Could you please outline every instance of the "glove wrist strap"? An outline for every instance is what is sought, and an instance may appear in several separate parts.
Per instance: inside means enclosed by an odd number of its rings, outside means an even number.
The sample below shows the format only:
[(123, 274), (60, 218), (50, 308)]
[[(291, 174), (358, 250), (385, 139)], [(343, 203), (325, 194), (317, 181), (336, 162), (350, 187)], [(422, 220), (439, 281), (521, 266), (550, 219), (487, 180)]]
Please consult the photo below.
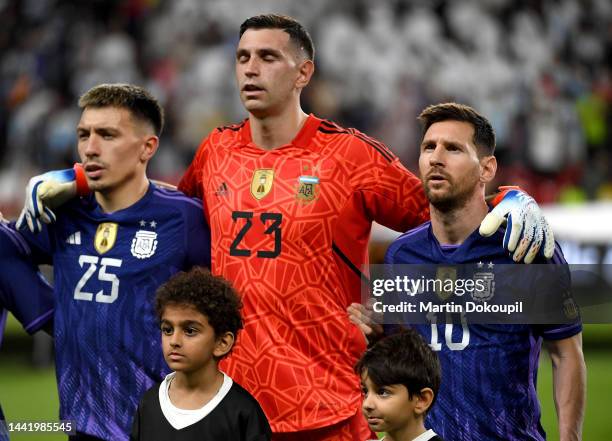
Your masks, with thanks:
[(74, 163), (73, 169), (75, 173), (76, 190), (78, 196), (84, 196), (89, 195), (90, 191), (85, 174), (82, 164), (78, 163)]
[(491, 206), (494, 207), (498, 205), (509, 191), (516, 190), (522, 191), (522, 189), (518, 186), (499, 186), (498, 188), (499, 192), (494, 197), (491, 201)]

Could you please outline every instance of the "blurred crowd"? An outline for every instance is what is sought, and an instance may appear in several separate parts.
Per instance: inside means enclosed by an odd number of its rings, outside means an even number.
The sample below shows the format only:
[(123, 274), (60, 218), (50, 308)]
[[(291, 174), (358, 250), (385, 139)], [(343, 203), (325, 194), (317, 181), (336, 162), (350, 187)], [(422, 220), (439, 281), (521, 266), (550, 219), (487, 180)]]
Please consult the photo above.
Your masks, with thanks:
[(21, 205), (26, 178), (45, 170), (68, 166), (76, 160), (75, 129), (80, 113), (76, 103), (79, 95), (95, 84), (106, 82), (132, 82), (148, 87), (166, 108), (167, 123), (158, 154), (152, 164), (151, 176), (176, 183), (202, 138), (213, 128), (246, 118), (233, 81), (234, 55), (240, 23), (249, 16), (266, 12), (281, 12), (297, 17), (310, 31), (317, 49), (315, 78), (303, 95), (305, 110), (347, 126), (355, 127), (385, 142), (411, 170), (415, 170), (421, 131), (415, 117), (427, 104), (452, 100), (472, 105), (491, 120), (497, 133), (497, 155), (501, 165), (496, 184), (521, 184), (541, 202), (569, 203), (597, 199), (612, 199), (612, 3), (608, 0), (474, 0), (470, 1), (416, 0), (315, 0), (296, 2), (277, 0), (80, 0), (0, 0), (0, 209), (14, 216)]

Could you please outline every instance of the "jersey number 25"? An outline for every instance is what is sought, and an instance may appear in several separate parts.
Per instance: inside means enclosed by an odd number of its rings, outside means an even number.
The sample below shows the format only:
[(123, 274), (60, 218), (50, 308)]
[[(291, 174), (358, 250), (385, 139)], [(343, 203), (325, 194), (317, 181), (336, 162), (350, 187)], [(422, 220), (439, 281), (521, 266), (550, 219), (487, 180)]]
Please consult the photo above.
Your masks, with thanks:
[[(108, 282), (111, 284), (110, 289), (110, 294), (106, 294), (101, 288), (95, 295), (95, 301), (101, 303), (112, 303), (117, 299), (119, 290), (119, 278), (114, 274), (107, 272), (107, 267), (113, 267), (118, 268), (122, 266), (122, 259), (106, 258), (100, 258), (96, 256), (86, 255), (80, 255), (78, 261), (81, 268), (87, 264), (89, 265), (77, 284), (74, 291), (74, 299), (79, 300), (92, 301), (94, 298), (94, 294), (83, 290), (89, 279), (97, 272), (97, 279), (102, 282)], [(100, 267), (98, 269), (98, 263), (100, 263)]]

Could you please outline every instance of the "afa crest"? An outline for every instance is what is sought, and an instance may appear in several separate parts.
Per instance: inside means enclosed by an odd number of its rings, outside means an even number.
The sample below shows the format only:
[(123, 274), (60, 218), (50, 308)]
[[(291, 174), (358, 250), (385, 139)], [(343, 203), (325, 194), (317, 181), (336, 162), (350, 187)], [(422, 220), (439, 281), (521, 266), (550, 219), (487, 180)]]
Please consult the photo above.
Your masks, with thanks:
[(319, 178), (315, 176), (299, 176), (299, 184), (296, 196), (296, 199), (303, 202), (310, 202), (317, 198), (319, 193)]
[(135, 236), (132, 241), (131, 246), (131, 252), (133, 256), (139, 259), (143, 259), (151, 257), (155, 253), (158, 242), (156, 238), (158, 234), (152, 231), (140, 230), (136, 232)]
[(473, 278), (476, 284), (474, 291), (470, 293), (471, 297), (476, 301), (482, 302), (491, 300), (493, 298), (495, 291), (495, 274), (491, 272), (476, 272)]
[(94, 246), (96, 250), (99, 254), (103, 254), (107, 252), (112, 249), (115, 244), (117, 235), (118, 228), (118, 224), (114, 223), (101, 223), (97, 228), (94, 240)]
[(272, 188), (274, 177), (274, 169), (258, 169), (254, 172), (253, 176), (250, 189), (251, 193), (255, 199), (260, 200), (266, 196), (270, 192)]

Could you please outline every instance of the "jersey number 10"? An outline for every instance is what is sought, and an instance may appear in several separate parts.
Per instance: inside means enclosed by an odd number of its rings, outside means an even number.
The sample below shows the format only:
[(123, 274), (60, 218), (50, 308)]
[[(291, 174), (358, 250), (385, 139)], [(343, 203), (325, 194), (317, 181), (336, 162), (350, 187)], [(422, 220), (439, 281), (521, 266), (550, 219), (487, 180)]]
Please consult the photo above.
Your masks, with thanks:
[[(462, 337), (460, 342), (453, 342), (453, 329), (455, 325), (452, 320), (450, 313), (447, 313), (447, 322), (444, 326), (445, 330), (444, 333), (446, 344), (451, 351), (463, 350), (468, 346), (470, 339), (470, 334), (468, 325), (463, 314), (460, 317), (461, 321)], [(431, 339), (429, 346), (435, 351), (442, 351), (442, 343), (437, 340), (439, 340), (437, 319), (435, 315), (431, 313), (426, 315), (431, 323)]]

